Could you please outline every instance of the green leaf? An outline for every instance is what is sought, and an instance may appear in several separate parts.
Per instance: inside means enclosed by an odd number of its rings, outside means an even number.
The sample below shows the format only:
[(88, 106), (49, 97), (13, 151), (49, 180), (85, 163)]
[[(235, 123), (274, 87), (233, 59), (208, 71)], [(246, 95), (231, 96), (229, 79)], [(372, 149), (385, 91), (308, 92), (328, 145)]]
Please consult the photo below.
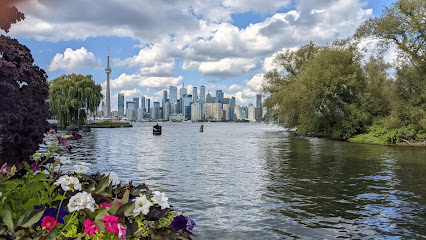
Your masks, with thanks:
[(28, 207), (32, 207), (36, 205), (39, 205), (39, 202), (35, 197), (30, 199), (25, 203), (25, 205), (23, 206)]
[(21, 218), (17, 221), (16, 226), (27, 227), (29, 227), (40, 220), (43, 215), (43, 214), (45, 211), (45, 209), (37, 209), (25, 213), (25, 214), (21, 216)]
[(92, 182), (87, 188), (83, 189), (85, 191), (89, 193), (90, 193), (94, 190), (91, 189), (95, 188), (96, 183), (94, 182)]
[(109, 176), (107, 176), (101, 180), (98, 184), (94, 192), (97, 193), (99, 193), (105, 189), (109, 184)]
[(5, 207), (7, 206), (3, 206), (3, 209), (1, 215), (2, 215), (2, 219), (3, 221), (11, 232), (14, 232), (14, 224), (12, 219), (11, 212)]
[(57, 201), (61, 201), (66, 199), (68, 198), (62, 195), (57, 195), (52, 201), (52, 202)]
[(135, 201), (127, 203), (122, 206), (124, 212), (124, 216), (128, 217), (131, 216), (133, 211), (134, 211), (135, 207)]
[(108, 215), (108, 213), (106, 209), (101, 209), (96, 216), (94, 220), (95, 224), (99, 227), (101, 231), (104, 231), (105, 229), (105, 225), (102, 221), (103, 218)]
[(119, 207), (117, 198), (115, 198), (109, 210), (108, 209), (109, 214), (114, 215), (117, 213), (117, 209), (118, 210), (120, 206)]
[(121, 198), (120, 203), (124, 205), (124, 204), (128, 203), (130, 191), (128, 190), (126, 190), (124, 194), (122, 200)]

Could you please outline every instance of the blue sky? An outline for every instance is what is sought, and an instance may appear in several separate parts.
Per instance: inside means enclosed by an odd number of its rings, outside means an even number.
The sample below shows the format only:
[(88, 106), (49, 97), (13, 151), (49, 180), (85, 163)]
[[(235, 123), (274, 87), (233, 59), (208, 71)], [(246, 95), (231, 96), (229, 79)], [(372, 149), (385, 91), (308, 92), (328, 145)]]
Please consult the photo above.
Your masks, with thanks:
[(236, 96), (239, 106), (255, 102), (255, 94), (261, 91), (261, 85), (264, 74), (276, 67), (273, 62), (274, 56), (287, 49), (295, 48), (312, 41), (318, 44), (324, 44), (352, 35), (358, 26), (369, 17), (379, 16), (384, 6), (388, 6), (395, 1), (377, 0), (296, 0), (265, 0), (175, 1), (134, 1), (93, 0), (55, 1), (24, 0), (17, 6), (26, 16), (25, 20), (13, 25), (8, 35), (17, 39), (31, 50), (36, 64), (46, 70), (50, 80), (64, 74), (72, 73), (91, 74), (96, 82), (105, 85), (106, 76), (105, 71), (108, 42), (110, 47), (112, 73), (111, 78), (112, 110), (116, 109), (118, 92), (124, 92), (126, 100), (143, 95), (155, 101), (161, 101), (161, 91), (171, 85), (180, 87), (184, 84), (188, 87), (204, 85), (211, 92), (221, 89), (225, 92), (225, 96)]

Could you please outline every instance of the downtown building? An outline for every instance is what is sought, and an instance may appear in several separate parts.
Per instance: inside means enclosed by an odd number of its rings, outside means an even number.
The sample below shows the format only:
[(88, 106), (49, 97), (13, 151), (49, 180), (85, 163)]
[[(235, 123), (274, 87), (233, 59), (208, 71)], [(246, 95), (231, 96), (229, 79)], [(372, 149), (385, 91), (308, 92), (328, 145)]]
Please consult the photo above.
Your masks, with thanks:
[(197, 101), (191, 105), (191, 121), (194, 122), (203, 121), (204, 119), (204, 103), (201, 101)]
[(205, 120), (216, 121), (222, 121), (223, 119), (222, 103), (205, 103), (204, 106), (204, 114)]

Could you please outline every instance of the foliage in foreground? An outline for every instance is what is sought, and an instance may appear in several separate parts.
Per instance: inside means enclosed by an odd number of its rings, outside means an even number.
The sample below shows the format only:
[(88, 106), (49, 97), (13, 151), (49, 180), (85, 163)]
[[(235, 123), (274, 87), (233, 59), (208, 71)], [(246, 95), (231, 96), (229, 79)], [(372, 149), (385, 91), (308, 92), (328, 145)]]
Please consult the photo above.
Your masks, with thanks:
[(61, 166), (70, 162), (64, 157), (54, 159), (51, 154), (56, 145), (52, 145), (47, 154), (42, 156), (38, 154), (33, 155), (34, 160), (25, 164), (25, 174), (21, 177), (17, 177), (16, 166), (11, 167), (7, 173), (0, 176), (0, 211), (1, 215), (0, 228), (0, 239), (7, 239), (165, 239), (190, 239), (192, 229), (195, 224), (191, 218), (182, 214), (173, 213), (165, 193), (151, 190), (144, 184), (136, 186), (131, 183), (123, 185), (117, 184), (117, 176), (113, 171), (107, 175), (98, 173), (87, 175), (88, 165), (80, 164), (75, 167), (76, 172), (64, 174), (60, 172)]
[(65, 127), (72, 124), (81, 126), (86, 118), (86, 110), (94, 114), (102, 98), (101, 92), (102, 88), (100, 84), (95, 83), (91, 75), (84, 76), (82, 75), (71, 74), (59, 77), (50, 82), (49, 89), (50, 108), (53, 114), (55, 114), (58, 120), (60, 126)]

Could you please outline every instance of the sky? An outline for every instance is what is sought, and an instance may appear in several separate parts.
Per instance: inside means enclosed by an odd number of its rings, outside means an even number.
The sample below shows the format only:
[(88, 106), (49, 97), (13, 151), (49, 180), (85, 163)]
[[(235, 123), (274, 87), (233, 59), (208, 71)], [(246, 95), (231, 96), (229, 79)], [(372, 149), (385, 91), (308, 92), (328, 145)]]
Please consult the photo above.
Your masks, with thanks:
[(89, 0), (20, 0), (16, 7), (25, 14), (25, 20), (13, 25), (7, 35), (17, 39), (31, 50), (35, 63), (47, 72), (48, 80), (52, 80), (64, 74), (74, 73), (93, 76), (94, 81), (106, 88), (106, 77), (105, 70), (109, 45), (112, 71), (110, 76), (111, 90), (111, 109), (117, 111), (117, 93), (124, 93), (126, 102), (134, 97), (144, 96), (152, 101), (161, 101), (162, 91), (170, 86), (186, 87), (191, 94), (193, 87), (205, 86), (214, 96), (217, 89), (223, 90), (225, 97), (236, 96), (237, 104), (244, 106), (255, 102), (256, 93), (260, 93), (263, 76), (269, 71), (277, 67), (273, 61), (276, 55), (288, 49), (293, 49), (313, 41), (317, 44), (325, 44), (351, 36), (359, 25), (370, 17), (380, 16), (384, 6), (389, 6), (394, 0), (197, 0)]

